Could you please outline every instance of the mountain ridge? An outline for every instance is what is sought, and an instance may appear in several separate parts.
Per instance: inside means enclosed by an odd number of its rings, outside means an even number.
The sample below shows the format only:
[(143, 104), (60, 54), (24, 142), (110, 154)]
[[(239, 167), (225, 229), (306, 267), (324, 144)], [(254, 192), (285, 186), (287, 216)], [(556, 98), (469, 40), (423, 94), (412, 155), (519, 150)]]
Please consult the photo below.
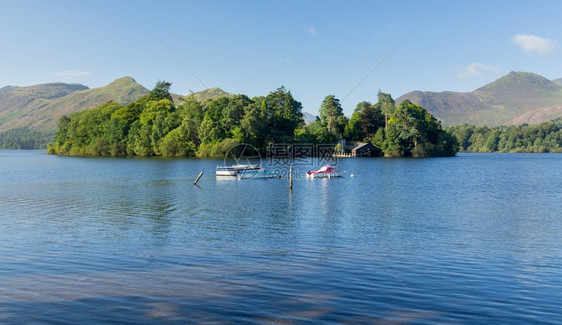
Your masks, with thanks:
[(508, 74), (471, 92), (454, 92), (450, 91), (438, 92), (432, 92), (412, 91), (401, 96), (395, 101), (400, 102), (407, 99), (423, 107), (446, 125), (467, 124), (496, 126), (519, 121), (523, 123), (538, 123), (562, 116), (562, 90), (562, 78), (550, 80), (534, 73), (513, 71)]
[(129, 76), (117, 79), (105, 86), (96, 88), (90, 88), (82, 84), (50, 83), (22, 87), (12, 86), (0, 87), (0, 132), (16, 128), (28, 128), (40, 131), (51, 131), (55, 129), (61, 116), (97, 106), (109, 101), (125, 104), (132, 102), (150, 92)]

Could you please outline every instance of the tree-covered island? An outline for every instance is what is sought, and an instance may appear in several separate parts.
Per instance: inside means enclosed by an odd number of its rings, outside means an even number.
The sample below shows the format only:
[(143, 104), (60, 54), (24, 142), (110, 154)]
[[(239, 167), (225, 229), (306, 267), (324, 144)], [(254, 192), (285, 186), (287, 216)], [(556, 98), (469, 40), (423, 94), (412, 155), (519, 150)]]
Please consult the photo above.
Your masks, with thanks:
[(245, 95), (218, 98), (201, 103), (190, 96), (186, 96), (180, 105), (175, 105), (169, 92), (170, 82), (159, 81), (149, 94), (125, 106), (112, 102), (94, 108), (64, 116), (60, 119), (53, 143), (48, 145), (48, 153), (62, 155), (123, 156), (206, 157), (222, 156), (232, 147), (241, 143), (248, 143), (264, 153), (270, 144), (335, 144), (340, 137), (350, 141), (371, 142), (388, 157), (411, 157), (454, 156), (458, 150), (457, 139), (442, 128), (440, 122), (423, 108), (406, 100), (396, 106), (390, 95), (379, 92), (377, 104), (362, 102), (358, 104), (350, 119), (344, 116), (339, 100), (330, 94), (322, 101), (317, 120), (307, 125), (303, 119), (301, 103), (294, 99), (291, 92), (281, 87), (264, 96), (250, 98)]

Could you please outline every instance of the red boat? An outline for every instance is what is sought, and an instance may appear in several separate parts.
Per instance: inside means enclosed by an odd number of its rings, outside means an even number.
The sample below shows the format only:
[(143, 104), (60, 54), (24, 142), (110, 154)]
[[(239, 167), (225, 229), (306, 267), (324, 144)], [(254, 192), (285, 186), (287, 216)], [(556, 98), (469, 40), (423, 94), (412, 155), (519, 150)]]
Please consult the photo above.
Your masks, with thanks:
[(319, 178), (332, 178), (341, 177), (343, 176), (343, 172), (337, 170), (333, 167), (326, 165), (315, 171), (308, 171), (306, 176), (308, 179)]

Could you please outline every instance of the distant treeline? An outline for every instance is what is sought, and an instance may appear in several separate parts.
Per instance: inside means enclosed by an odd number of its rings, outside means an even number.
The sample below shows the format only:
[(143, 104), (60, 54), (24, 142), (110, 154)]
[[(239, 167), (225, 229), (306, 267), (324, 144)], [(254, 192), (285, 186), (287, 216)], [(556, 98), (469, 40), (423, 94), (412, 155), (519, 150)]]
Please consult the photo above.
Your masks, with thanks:
[(25, 128), (17, 128), (9, 130), (0, 132), (0, 149), (12, 149), (16, 150), (21, 149), (47, 149), (47, 143), (52, 141), (54, 132), (41, 132)]
[(335, 145), (339, 137), (354, 141), (370, 141), (387, 156), (395, 157), (410, 156), (418, 157), (454, 155), (458, 149), (456, 138), (443, 130), (440, 123), (422, 107), (406, 101), (396, 107), (390, 95), (379, 92), (379, 100), (374, 106), (367, 102), (359, 103), (350, 120), (344, 116), (339, 100), (333, 96), (326, 96), (319, 110), (319, 116), (315, 122), (305, 126), (302, 114), (302, 105), (283, 86), (265, 96), (250, 98), (245, 95), (218, 98), (200, 103), (188, 95), (180, 105), (175, 106), (169, 93), (170, 82), (158, 82), (150, 94), (126, 106), (110, 102), (95, 108), (61, 117), (53, 143), (48, 148), (49, 154), (75, 155), (150, 156), (187, 157), (193, 156), (204, 157), (222, 156), (235, 145), (243, 143), (253, 145), (259, 152), (265, 152), (270, 145), (302, 143), (313, 144), (334, 144), (334, 150), (342, 150)]
[(526, 152), (545, 153), (549, 152), (558, 153), (562, 152), (562, 119), (560, 119), (535, 125), (529, 125), (525, 124), (521, 125), (490, 127), (485, 126), (479, 127), (465, 124), (457, 126), (450, 127), (446, 130), (451, 133), (457, 138), (461, 151), (474, 152)]

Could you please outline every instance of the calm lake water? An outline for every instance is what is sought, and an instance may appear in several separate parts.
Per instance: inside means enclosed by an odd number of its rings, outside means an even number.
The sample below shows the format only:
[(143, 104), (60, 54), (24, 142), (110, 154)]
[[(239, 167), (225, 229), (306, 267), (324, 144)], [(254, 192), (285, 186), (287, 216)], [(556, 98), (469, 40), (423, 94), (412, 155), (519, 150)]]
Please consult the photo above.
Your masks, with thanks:
[[(0, 151), (0, 323), (207, 323), (292, 323), (493, 324), (562, 324), (562, 154), (461, 154), (453, 158), (415, 159), (339, 159), (338, 168), (347, 172), (345, 178), (317, 180), (295, 179), (292, 194), (286, 180), (215, 180), (214, 169), (223, 160), (82, 158), (48, 156), (39, 151)], [(200, 171), (205, 172), (197, 187), (191, 184)], [(296, 172), (308, 169), (301, 165)]]

